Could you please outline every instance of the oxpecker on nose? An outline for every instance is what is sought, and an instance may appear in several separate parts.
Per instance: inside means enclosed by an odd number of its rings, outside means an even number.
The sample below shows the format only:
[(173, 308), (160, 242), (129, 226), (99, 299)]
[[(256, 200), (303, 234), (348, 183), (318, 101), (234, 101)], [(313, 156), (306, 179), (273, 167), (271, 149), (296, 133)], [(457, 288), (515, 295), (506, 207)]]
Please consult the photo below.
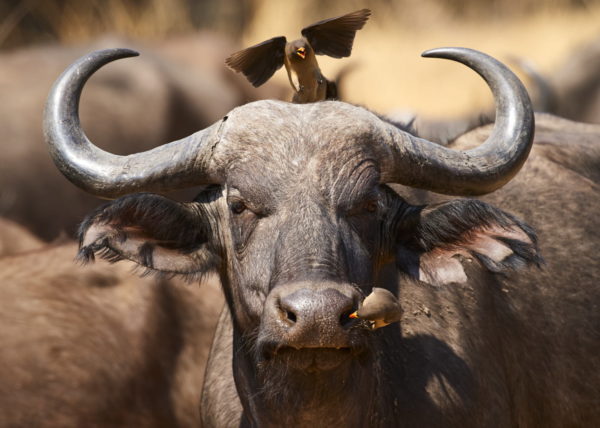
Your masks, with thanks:
[(372, 329), (377, 329), (400, 320), (403, 312), (396, 296), (386, 289), (374, 287), (369, 295), (365, 299), (357, 311), (349, 315), (350, 318), (355, 318), (367, 320), (369, 322)]
[(307, 103), (337, 98), (337, 88), (335, 83), (326, 79), (322, 74), (316, 59), (315, 55), (327, 55), (335, 58), (350, 57), (356, 31), (362, 28), (368, 19), (371, 13), (369, 9), (363, 9), (345, 15), (320, 21), (304, 28), (301, 32), (303, 37), (288, 43), (284, 36), (276, 37), (232, 54), (224, 61), (232, 70), (243, 73), (256, 88), (264, 83), (280, 68), (285, 65), (290, 83), (294, 91), (292, 102), (297, 103)]

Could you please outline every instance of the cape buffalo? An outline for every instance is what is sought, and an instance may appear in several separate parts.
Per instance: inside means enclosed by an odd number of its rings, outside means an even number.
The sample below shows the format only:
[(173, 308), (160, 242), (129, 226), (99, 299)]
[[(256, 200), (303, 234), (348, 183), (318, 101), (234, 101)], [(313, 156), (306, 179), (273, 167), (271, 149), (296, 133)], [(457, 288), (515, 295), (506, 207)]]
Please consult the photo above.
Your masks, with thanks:
[[(320, 426), (376, 427), (589, 426), (598, 421), (598, 331), (597, 288), (598, 220), (584, 214), (599, 208), (596, 175), (598, 163), (597, 136), (589, 137), (579, 160), (564, 160), (564, 168), (543, 170), (535, 164), (491, 198), (504, 208), (519, 212), (541, 228), (548, 263), (542, 272), (535, 266), (543, 264), (535, 231), (520, 219), (479, 199), (444, 200), (424, 205), (412, 205), (400, 194), (421, 198), (426, 191), (463, 196), (488, 194), (508, 183), (522, 167), (532, 147), (534, 120), (530, 102), (522, 85), (508, 69), (487, 55), (467, 49), (443, 48), (424, 55), (458, 60), (484, 76), (496, 99), (496, 123), (487, 140), (479, 147), (457, 151), (412, 136), (361, 107), (333, 101), (302, 105), (263, 100), (234, 109), (215, 124), (191, 136), (149, 151), (122, 157), (101, 151), (88, 140), (78, 123), (78, 99), (87, 77), (109, 61), (135, 54), (127, 49), (94, 52), (69, 67), (52, 88), (46, 107), (44, 130), (55, 164), (77, 186), (96, 195), (116, 199), (91, 213), (80, 227), (80, 259), (92, 260), (96, 254), (112, 261), (128, 259), (149, 270), (198, 277), (215, 270), (221, 279), (227, 304), (219, 322), (206, 374), (202, 403), (202, 415), (205, 426)], [(349, 317), (375, 284), (396, 293), (406, 312), (401, 323), (375, 330)], [(179, 203), (151, 193), (134, 193), (200, 185), (206, 186), (193, 202)], [(567, 145), (543, 145), (539, 149), (553, 161), (541, 160), (541, 165), (554, 166), (567, 152)], [(561, 179), (571, 180), (577, 187), (558, 188)]]
[(517, 65), (527, 77), (528, 82), (536, 110), (552, 113), (565, 118), (582, 122), (600, 124), (600, 38), (597, 38), (582, 45), (566, 56), (561, 65), (552, 72), (546, 75), (541, 74), (531, 62), (521, 59), (516, 60)]
[(207, 281), (200, 286), (170, 279), (140, 278), (131, 273), (132, 264), (112, 266), (105, 262), (89, 268), (72, 264), (77, 244), (71, 243), (42, 249), (0, 259), (0, 342), (0, 427), (197, 427), (200, 423), (199, 403), (204, 369), (222, 300), (217, 281)]
[(591, 123), (600, 123), (600, 38), (597, 38), (577, 48), (550, 77), (548, 83), (554, 95), (554, 109), (549, 111), (558, 115), (574, 120)]

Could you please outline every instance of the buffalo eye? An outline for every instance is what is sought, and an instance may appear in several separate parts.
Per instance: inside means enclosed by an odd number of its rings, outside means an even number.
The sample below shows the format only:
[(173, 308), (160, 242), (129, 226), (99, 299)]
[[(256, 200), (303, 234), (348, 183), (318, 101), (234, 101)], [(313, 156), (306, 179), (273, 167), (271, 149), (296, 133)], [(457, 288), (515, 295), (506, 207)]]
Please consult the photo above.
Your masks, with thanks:
[(375, 197), (355, 204), (352, 208), (346, 210), (344, 215), (348, 218), (360, 217), (365, 216), (370, 216), (379, 213), (381, 209), (381, 202), (379, 198)]
[(366, 202), (364, 206), (365, 211), (370, 212), (368, 213), (373, 213), (377, 212), (378, 208), (378, 204), (379, 205), (377, 200), (373, 200)]
[(243, 213), (247, 208), (247, 207), (244, 203), (244, 202), (238, 200), (231, 203), (230, 206), (232, 213), (238, 215)]

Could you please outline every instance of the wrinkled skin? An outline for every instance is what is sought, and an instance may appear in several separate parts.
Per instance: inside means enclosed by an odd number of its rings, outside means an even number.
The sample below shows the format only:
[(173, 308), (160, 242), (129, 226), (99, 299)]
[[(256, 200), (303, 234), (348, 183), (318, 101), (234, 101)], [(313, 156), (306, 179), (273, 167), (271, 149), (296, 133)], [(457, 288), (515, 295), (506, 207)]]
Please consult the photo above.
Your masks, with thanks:
[(140, 278), (132, 274), (133, 264), (127, 263), (111, 266), (103, 261), (88, 267), (73, 264), (73, 257), (77, 250), (76, 244), (72, 243), (0, 258), (0, 298), (3, 303), (0, 309), (0, 339), (3, 345), (0, 354), (0, 425), (18, 427), (198, 427), (200, 423), (199, 403), (205, 364), (222, 300), (217, 281), (211, 277), (200, 283), (191, 284), (173, 279)]
[[(263, 103), (255, 107), (252, 128), (235, 121), (242, 110), (233, 110), (219, 127), (219, 139), (213, 150), (214, 162), (227, 172), (226, 184), (207, 188), (193, 203), (181, 204), (150, 194), (128, 195), (95, 210), (81, 226), (81, 257), (88, 260), (98, 253), (112, 260), (130, 259), (148, 268), (193, 276), (215, 268), (222, 280), (229, 311), (222, 315), (208, 368), (203, 399), (203, 419), (207, 426), (328, 426), (334, 423), (347, 426), (548, 426), (585, 425), (599, 418), (593, 401), (599, 382), (594, 378), (598, 352), (593, 305), (598, 296), (591, 279), (598, 276), (590, 256), (600, 241), (592, 235), (583, 245), (574, 245), (566, 230), (579, 225), (593, 235), (595, 218), (577, 218), (597, 202), (596, 183), (569, 192), (578, 202), (562, 203), (563, 189), (545, 185), (544, 171), (529, 163), (511, 184), (489, 197), (499, 208), (473, 200), (456, 200), (424, 207), (410, 204), (433, 199), (427, 193), (395, 187), (406, 199), (381, 182), (370, 125), (364, 114), (340, 104), (334, 120), (327, 121), (317, 106), (304, 109), (305, 117), (286, 116), (284, 104)], [(375, 284), (397, 292), (407, 314), (401, 323), (373, 332), (344, 319), (343, 301), (354, 305)], [(589, 159), (597, 168), (596, 131), (569, 127), (557, 134), (561, 163), (572, 165), (571, 141), (588, 140)], [(546, 231), (561, 228), (562, 237), (544, 236), (542, 250), (547, 262), (543, 271), (531, 266), (540, 263), (533, 229), (505, 211), (521, 212), (528, 222)], [(323, 321), (302, 329), (302, 312), (295, 312), (293, 304), (310, 304)], [(566, 298), (563, 287), (574, 285), (572, 272), (566, 285), (567, 266), (576, 268), (582, 294)], [(320, 297), (309, 301), (301, 297), (307, 293)], [(535, 150), (543, 165), (545, 153)], [(331, 304), (330, 312), (318, 305)], [(529, 191), (538, 182), (538, 192)]]
[[(88, 136), (104, 149), (114, 153), (123, 154), (138, 152), (187, 135), (212, 123), (237, 105), (265, 97), (289, 96), (272, 84), (249, 93), (244, 82), (221, 67), (223, 59), (235, 46), (215, 35), (204, 34), (200, 37), (181, 38), (147, 46), (139, 46), (144, 56), (101, 71), (89, 82), (82, 99), (81, 120)], [(53, 240), (62, 233), (72, 237), (81, 218), (98, 204), (98, 199), (81, 192), (65, 180), (53, 165), (44, 142), (40, 126), (45, 98), (52, 83), (68, 64), (85, 52), (95, 48), (123, 45), (125, 41), (109, 36), (90, 45), (80, 46), (40, 46), (0, 54), (0, 91), (3, 101), (0, 108), (0, 216), (16, 221), (46, 240)], [(186, 195), (186, 200), (194, 196), (195, 191)]]

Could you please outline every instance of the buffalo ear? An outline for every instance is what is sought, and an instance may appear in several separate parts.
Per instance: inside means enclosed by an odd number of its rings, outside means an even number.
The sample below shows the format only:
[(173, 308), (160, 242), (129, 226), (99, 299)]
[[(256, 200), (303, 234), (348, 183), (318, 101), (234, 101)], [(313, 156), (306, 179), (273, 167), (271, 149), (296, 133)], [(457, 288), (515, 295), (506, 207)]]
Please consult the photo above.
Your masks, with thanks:
[(216, 267), (218, 257), (211, 247), (210, 230), (200, 203), (180, 203), (158, 195), (141, 193), (123, 197), (102, 206), (86, 218), (79, 229), (80, 249), (78, 258), (85, 262), (94, 260), (96, 254), (112, 262), (128, 259), (150, 270), (176, 274), (201, 275)]
[(420, 207), (407, 214), (398, 235), (397, 262), (398, 268), (416, 279), (435, 285), (467, 281), (467, 277), (461, 261), (477, 259), (488, 271), (503, 274), (532, 264), (540, 266), (542, 261), (537, 244), (537, 238), (533, 229), (513, 216), (479, 200), (464, 199)]

